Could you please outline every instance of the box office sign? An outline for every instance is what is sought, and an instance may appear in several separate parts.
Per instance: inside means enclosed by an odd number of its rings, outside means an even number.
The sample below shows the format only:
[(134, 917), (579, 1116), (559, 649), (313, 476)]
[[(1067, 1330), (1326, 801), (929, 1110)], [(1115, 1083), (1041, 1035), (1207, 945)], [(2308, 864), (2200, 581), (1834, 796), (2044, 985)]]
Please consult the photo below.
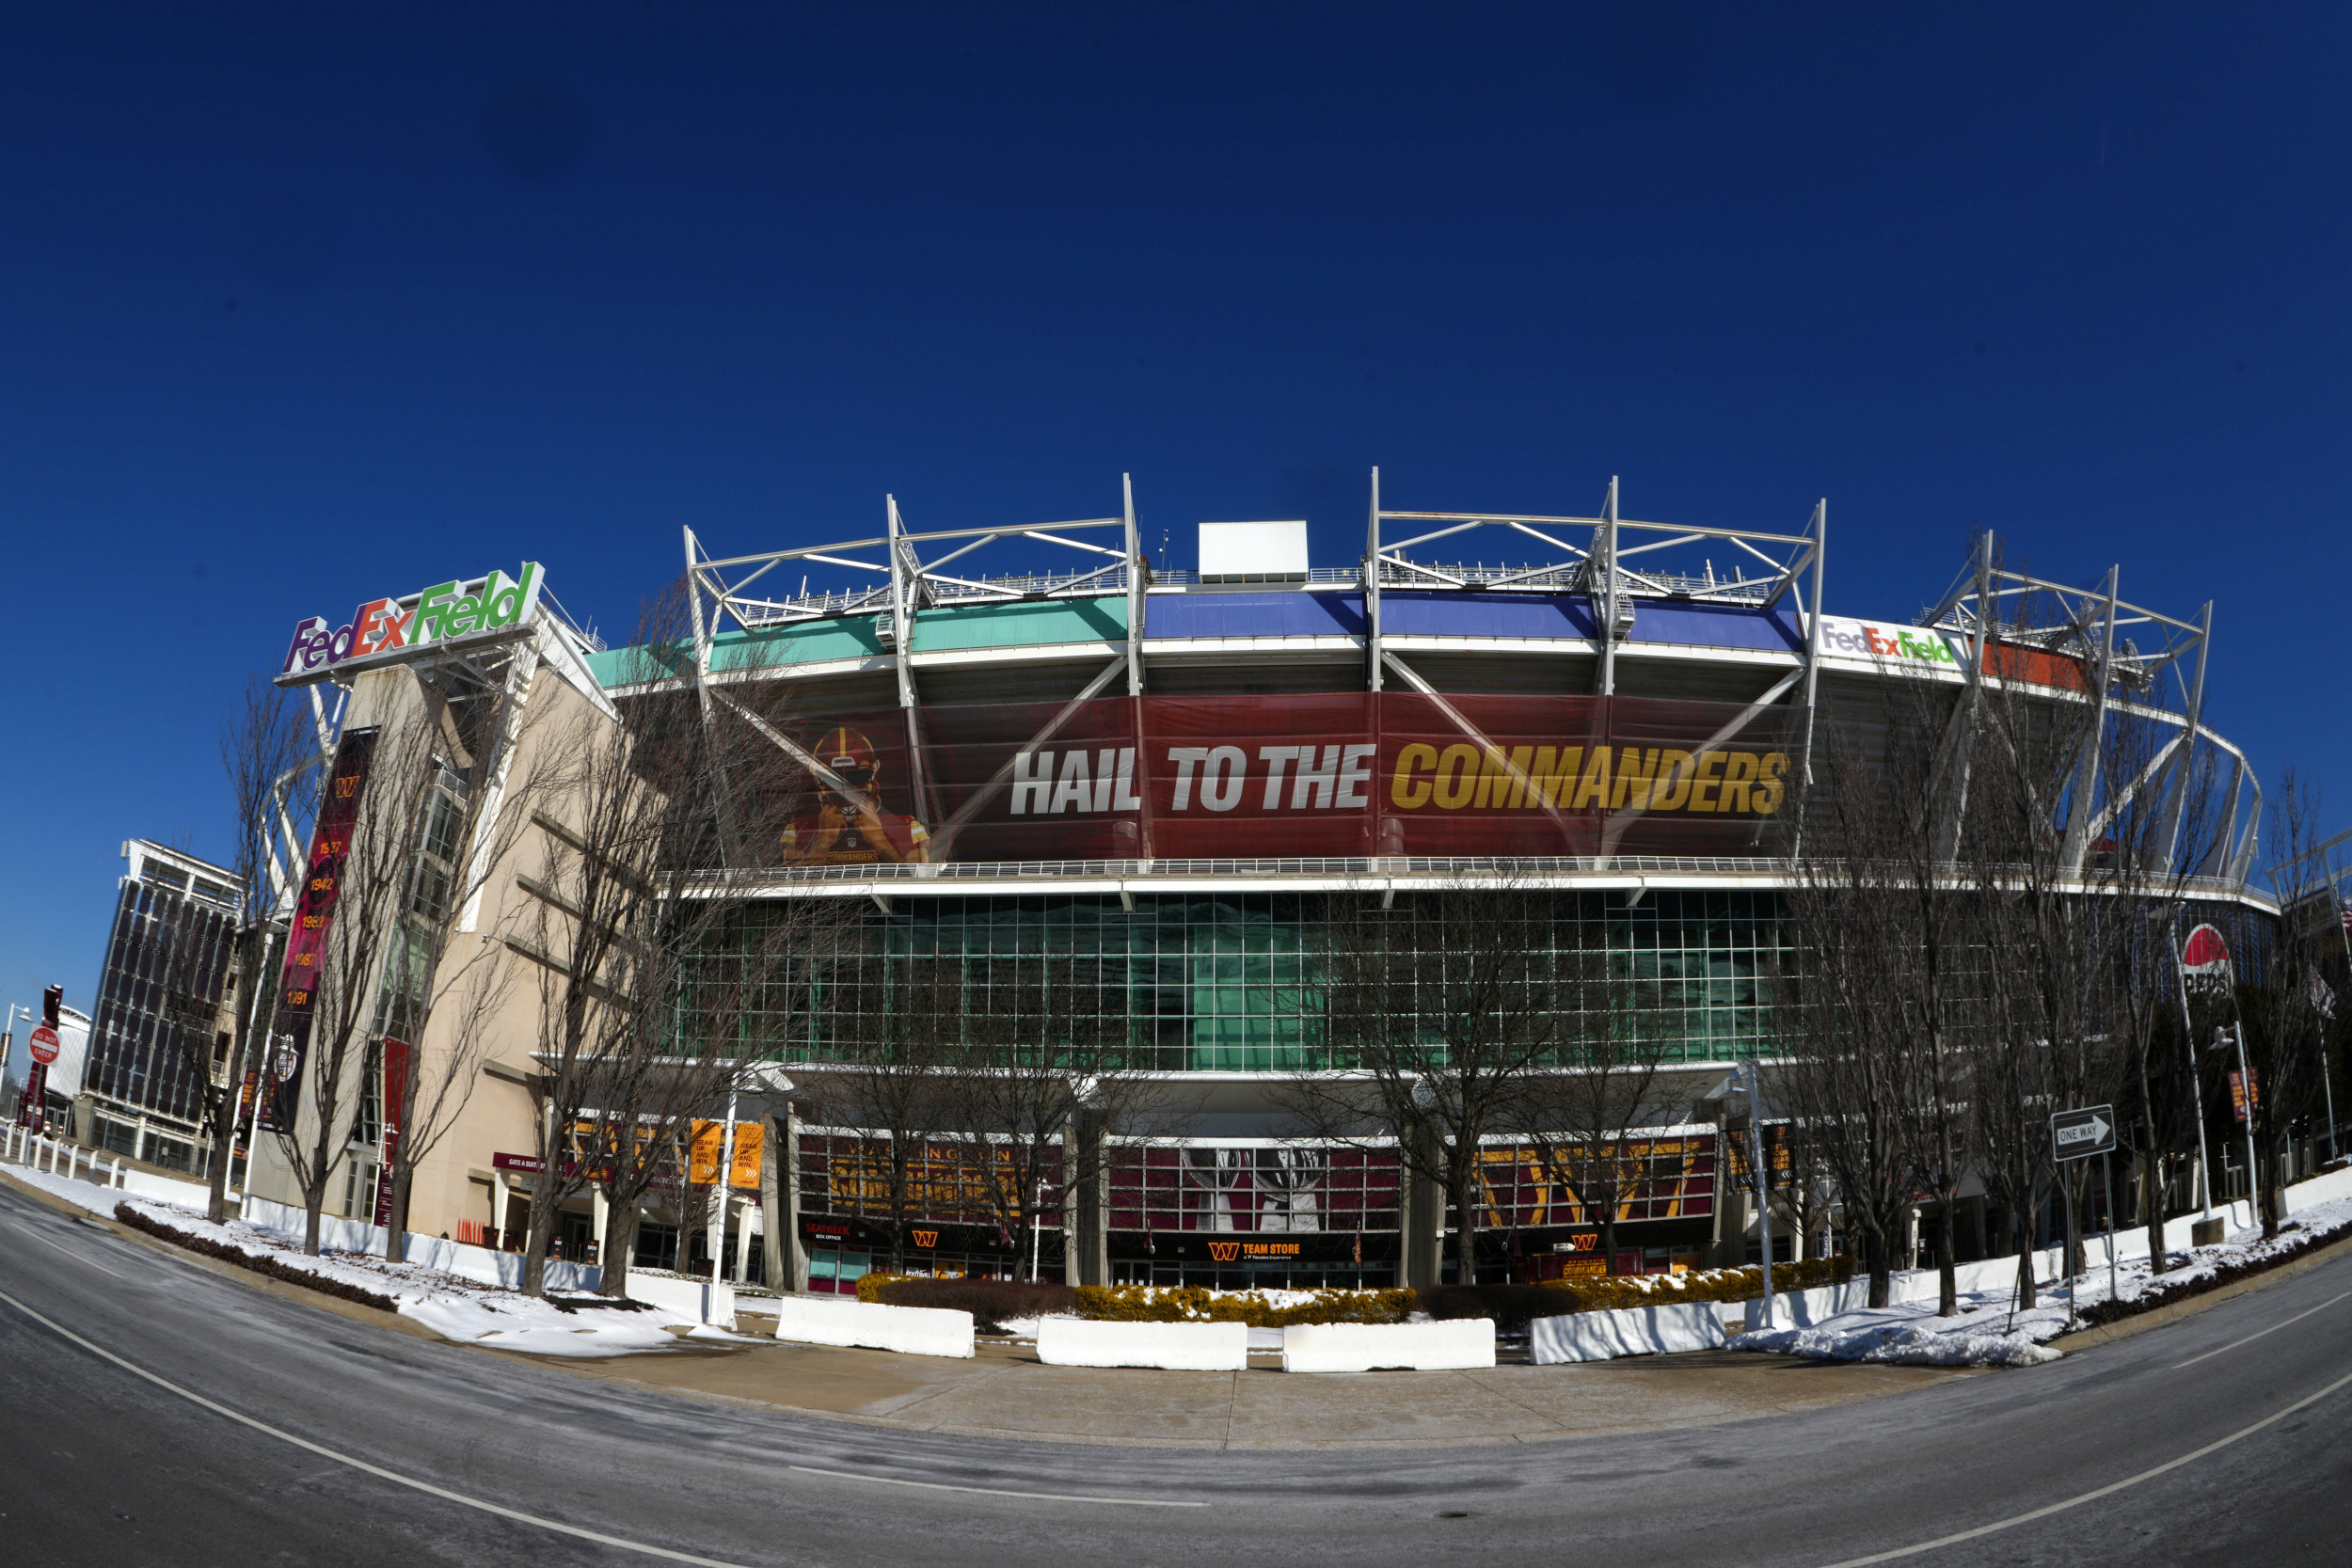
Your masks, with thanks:
[(899, 711), (831, 718), (802, 739), (855, 795), (827, 786), (784, 834), (785, 858), (805, 863), (1465, 854), (1748, 853), (1782, 817), (1795, 768), (1790, 710), (1661, 698), (1383, 694), (1107, 698), (1073, 705), (964, 705), (916, 709), (913, 730)]
[(328, 673), (394, 662), (422, 648), (470, 641), (529, 626), (535, 618), (542, 592), (542, 569), (537, 562), (524, 562), (519, 578), (510, 578), (495, 568), (481, 580), (453, 579), (401, 598), (385, 597), (360, 603), (345, 624), (335, 626), (329, 618), (313, 615), (297, 622), (282, 657), (278, 682), (303, 682)]

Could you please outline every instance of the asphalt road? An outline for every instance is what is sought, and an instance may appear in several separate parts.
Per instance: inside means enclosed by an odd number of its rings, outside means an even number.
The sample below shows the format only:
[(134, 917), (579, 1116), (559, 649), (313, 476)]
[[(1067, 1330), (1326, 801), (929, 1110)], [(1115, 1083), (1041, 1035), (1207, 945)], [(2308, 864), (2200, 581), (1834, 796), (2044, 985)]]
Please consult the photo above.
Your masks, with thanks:
[(2352, 1259), (2334, 1261), (2165, 1327), (2071, 1355), (2061, 1362), (1790, 1417), (1621, 1438), (1423, 1451), (1248, 1453), (1007, 1443), (886, 1431), (625, 1389), (364, 1324), (256, 1292), (0, 1189), (0, 1564), (643, 1564), (657, 1562), (983, 1565), (1397, 1562), (1434, 1558), (1551, 1564), (1742, 1565), (2106, 1563), (2352, 1563)]

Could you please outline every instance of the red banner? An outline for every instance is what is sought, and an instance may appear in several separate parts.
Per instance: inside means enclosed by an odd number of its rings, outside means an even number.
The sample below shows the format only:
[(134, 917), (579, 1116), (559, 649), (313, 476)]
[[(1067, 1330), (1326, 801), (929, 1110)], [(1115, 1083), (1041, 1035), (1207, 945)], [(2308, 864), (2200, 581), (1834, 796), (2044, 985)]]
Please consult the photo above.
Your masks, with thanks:
[(1790, 710), (1668, 699), (1547, 695), (1444, 697), (1390, 692), (1316, 695), (1105, 698), (1074, 705), (971, 705), (867, 713), (810, 727), (802, 743), (856, 793), (832, 789), (785, 834), (786, 858), (804, 863), (1097, 859), (1753, 853), (1788, 802), (1793, 764)]
[(392, 1222), (392, 1178), (401, 1132), (401, 1119), (412, 1049), (405, 1042), (387, 1037), (382, 1043), (382, 1065), (383, 1085), (381, 1140), (374, 1223), (388, 1227)]
[(278, 1010), (278, 1030), (269, 1060), (273, 1080), (262, 1108), (262, 1126), (272, 1131), (293, 1131), (295, 1116), (294, 1093), (311, 1034), (317, 978), (326, 948), (350, 835), (364, 791), (377, 730), (368, 728), (346, 732), (340, 740), (319, 810), (305, 880), (298, 896), (288, 938)]

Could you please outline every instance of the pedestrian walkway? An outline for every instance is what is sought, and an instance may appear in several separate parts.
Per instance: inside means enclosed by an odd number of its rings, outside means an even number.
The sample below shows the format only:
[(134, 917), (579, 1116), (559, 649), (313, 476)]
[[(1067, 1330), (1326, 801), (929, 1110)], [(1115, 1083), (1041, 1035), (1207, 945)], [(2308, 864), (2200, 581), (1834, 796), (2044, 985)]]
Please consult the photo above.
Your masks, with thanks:
[(1718, 1351), (1560, 1366), (1506, 1365), (1472, 1371), (1287, 1374), (1271, 1369), (1216, 1373), (1043, 1367), (1030, 1346), (983, 1343), (976, 1359), (957, 1360), (768, 1341), (584, 1363), (532, 1362), (616, 1384), (831, 1417), (882, 1427), (1025, 1440), (1218, 1449), (1403, 1448), (1560, 1440), (1746, 1419), (1886, 1396), (1980, 1373), (1957, 1370), (1829, 1364)]

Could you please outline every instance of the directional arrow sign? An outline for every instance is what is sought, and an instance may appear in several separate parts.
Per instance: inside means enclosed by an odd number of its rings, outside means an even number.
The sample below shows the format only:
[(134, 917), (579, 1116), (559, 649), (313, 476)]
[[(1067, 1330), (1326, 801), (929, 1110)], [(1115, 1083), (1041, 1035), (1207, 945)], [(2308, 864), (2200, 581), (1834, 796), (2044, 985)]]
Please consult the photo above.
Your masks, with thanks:
[(2053, 1114), (2051, 1122), (2055, 1159), (2060, 1163), (2107, 1153), (2116, 1147), (2116, 1125), (2112, 1105), (2100, 1105)]

